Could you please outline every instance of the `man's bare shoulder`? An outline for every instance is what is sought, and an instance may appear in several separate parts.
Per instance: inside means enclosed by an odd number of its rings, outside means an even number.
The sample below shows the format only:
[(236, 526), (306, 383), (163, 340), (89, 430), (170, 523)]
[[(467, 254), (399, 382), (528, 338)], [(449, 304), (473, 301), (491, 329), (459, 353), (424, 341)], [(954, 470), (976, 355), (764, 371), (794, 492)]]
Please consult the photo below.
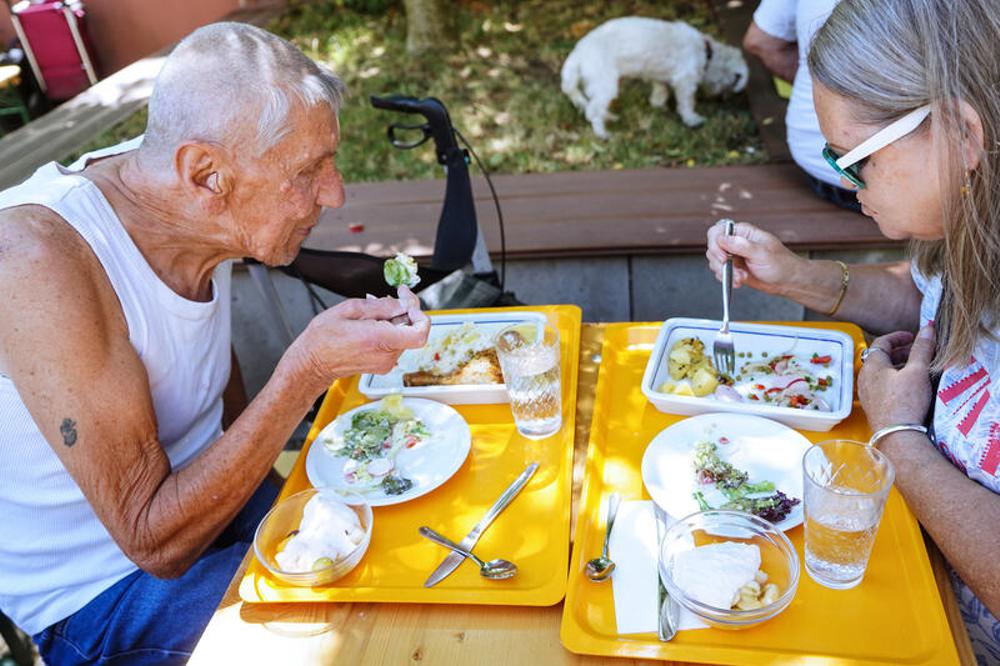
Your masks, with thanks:
[(86, 259), (88, 255), (93, 256), (83, 238), (64, 220), (55, 212), (48, 208), (40, 205), (24, 205), (0, 210), (0, 272), (6, 267), (24, 268), (37, 261), (58, 257), (69, 263)]
[(69, 311), (80, 317), (96, 318), (107, 324), (116, 325), (123, 322), (116, 296), (99, 261), (85, 240), (55, 212), (42, 206), (26, 205), (0, 211), (0, 293), (6, 294), (0, 301), (0, 313), (17, 315), (19, 320), (26, 324), (33, 318), (32, 313), (45, 317), (59, 311)]

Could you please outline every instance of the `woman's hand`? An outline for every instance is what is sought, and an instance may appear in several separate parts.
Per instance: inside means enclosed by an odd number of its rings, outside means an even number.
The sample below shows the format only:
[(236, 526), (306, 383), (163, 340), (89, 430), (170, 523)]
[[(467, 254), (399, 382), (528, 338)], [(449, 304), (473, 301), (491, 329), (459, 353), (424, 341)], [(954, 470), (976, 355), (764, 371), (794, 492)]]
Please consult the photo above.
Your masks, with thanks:
[(708, 248), (706, 253), (710, 268), (721, 281), (723, 267), (729, 255), (734, 256), (733, 271), (733, 287), (746, 285), (767, 293), (784, 295), (786, 285), (792, 284), (806, 259), (801, 258), (786, 247), (773, 235), (747, 223), (736, 223), (733, 236), (725, 236), (723, 224), (713, 225), (708, 232)]
[(934, 357), (934, 328), (929, 325), (923, 328), (915, 338), (911, 332), (901, 331), (882, 336), (872, 341), (871, 350), (858, 376), (858, 392), (861, 403), (873, 431), (892, 425), (909, 424), (922, 424), (929, 410), (933, 396), (929, 374), (929, 367)]

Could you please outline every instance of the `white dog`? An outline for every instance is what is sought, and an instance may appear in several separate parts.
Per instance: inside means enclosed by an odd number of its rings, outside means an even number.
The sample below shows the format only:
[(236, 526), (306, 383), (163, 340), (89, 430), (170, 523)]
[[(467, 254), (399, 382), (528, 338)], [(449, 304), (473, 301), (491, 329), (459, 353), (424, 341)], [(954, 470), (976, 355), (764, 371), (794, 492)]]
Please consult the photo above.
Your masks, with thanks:
[(748, 76), (748, 66), (737, 48), (720, 43), (685, 23), (638, 17), (625, 17), (607, 21), (590, 32), (579, 41), (564, 63), (561, 73), (561, 89), (586, 116), (598, 137), (606, 138), (605, 121), (616, 119), (607, 110), (618, 94), (620, 79), (624, 77), (638, 78), (651, 81), (653, 85), (650, 104), (655, 107), (664, 107), (669, 95), (667, 85), (673, 89), (678, 112), (686, 126), (695, 127), (704, 122), (704, 118), (694, 111), (695, 94), (699, 86), (712, 96), (728, 91), (741, 92), (745, 86)]

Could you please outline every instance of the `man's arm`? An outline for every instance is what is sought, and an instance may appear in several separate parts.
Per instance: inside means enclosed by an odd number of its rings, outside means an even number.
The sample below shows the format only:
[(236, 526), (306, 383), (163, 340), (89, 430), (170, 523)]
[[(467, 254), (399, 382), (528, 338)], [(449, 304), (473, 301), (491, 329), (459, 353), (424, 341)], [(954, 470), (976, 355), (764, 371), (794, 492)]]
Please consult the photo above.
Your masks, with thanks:
[(756, 22), (752, 22), (744, 36), (743, 43), (743, 50), (759, 59), (769, 71), (785, 81), (792, 82), (797, 71), (799, 58), (797, 42), (784, 40), (771, 35), (760, 28)]
[(128, 339), (128, 331), (118, 300), (95, 256), (70, 227), (50, 213), (31, 208), (0, 214), (0, 369), (12, 378), (32, 417), (123, 552), (144, 570), (161, 577), (180, 576), (234, 517), (271, 468), (273, 461), (317, 395), (335, 378), (365, 369), (387, 372), (403, 347), (423, 344), (430, 324), (415, 307), (409, 313), (418, 325), (400, 328), (380, 319), (399, 313), (399, 304), (384, 298), (370, 304), (349, 301), (317, 317), (280, 361), (274, 375), (224, 434), (186, 467), (174, 472), (157, 437), (157, 425), (145, 368)]
[(231, 367), (229, 379), (222, 396), (223, 404), (222, 426), (224, 430), (229, 428), (235, 420), (245, 409), (248, 403), (247, 395), (235, 349), (231, 349)]

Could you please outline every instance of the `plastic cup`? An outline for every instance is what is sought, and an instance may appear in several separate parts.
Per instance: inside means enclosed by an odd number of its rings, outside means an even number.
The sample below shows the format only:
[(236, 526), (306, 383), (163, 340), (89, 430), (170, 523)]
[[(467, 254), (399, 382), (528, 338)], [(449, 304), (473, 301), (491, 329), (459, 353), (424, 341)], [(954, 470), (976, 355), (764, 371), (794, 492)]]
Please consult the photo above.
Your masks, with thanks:
[(562, 425), (562, 398), (560, 372), (560, 345), (558, 331), (550, 325), (517, 324), (501, 330), (496, 336), (495, 344), (517, 431), (526, 438), (538, 440), (552, 436), (560, 430)]
[(887, 496), (894, 480), (894, 467), (885, 455), (864, 443), (845, 440), (829, 440), (810, 447), (803, 456), (805, 533), (805, 568), (810, 577), (821, 585), (835, 589), (848, 589), (856, 586), (862, 581), (876, 536)]

